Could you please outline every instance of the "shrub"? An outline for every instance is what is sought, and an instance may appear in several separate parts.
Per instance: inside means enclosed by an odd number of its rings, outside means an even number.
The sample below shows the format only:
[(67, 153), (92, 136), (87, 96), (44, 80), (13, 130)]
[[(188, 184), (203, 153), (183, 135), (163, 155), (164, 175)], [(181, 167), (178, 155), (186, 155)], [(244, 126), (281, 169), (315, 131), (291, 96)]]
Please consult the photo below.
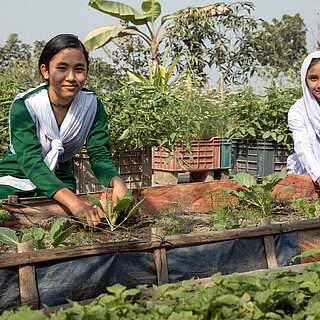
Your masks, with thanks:
[(159, 88), (141, 83), (130, 84), (123, 83), (123, 86), (118, 90), (102, 95), (101, 98), (109, 117), (109, 129), (112, 151), (135, 150), (147, 145), (152, 146), (162, 146), (171, 150), (177, 143), (181, 143), (195, 138), (196, 127), (199, 129), (199, 123), (196, 116), (193, 116), (174, 92), (169, 89), (164, 92)]

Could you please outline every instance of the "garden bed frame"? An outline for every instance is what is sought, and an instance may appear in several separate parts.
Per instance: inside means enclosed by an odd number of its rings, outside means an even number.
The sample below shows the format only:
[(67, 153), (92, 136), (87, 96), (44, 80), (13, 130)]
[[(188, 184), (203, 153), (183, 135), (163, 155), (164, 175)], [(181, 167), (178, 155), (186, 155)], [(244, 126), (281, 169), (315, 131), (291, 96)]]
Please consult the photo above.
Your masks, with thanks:
[[(39, 300), (37, 282), (35, 272), (36, 264), (44, 262), (58, 262), (67, 259), (77, 259), (81, 257), (99, 256), (109, 254), (119, 254), (127, 252), (135, 253), (142, 252), (152, 252), (156, 274), (156, 284), (160, 285), (170, 282), (170, 275), (167, 258), (168, 250), (175, 248), (194, 248), (200, 245), (226, 243), (234, 240), (263, 238), (263, 249), (267, 263), (267, 270), (263, 270), (266, 274), (270, 271), (279, 270), (275, 245), (275, 236), (296, 232), (301, 252), (313, 248), (320, 248), (320, 219), (316, 219), (277, 224), (271, 225), (269, 219), (263, 218), (261, 226), (257, 227), (220, 231), (164, 237), (161, 229), (153, 229), (150, 241), (138, 241), (134, 240), (102, 244), (86, 245), (62, 248), (47, 249), (34, 252), (28, 243), (23, 243), (19, 245), (17, 254), (0, 256), (0, 270), (15, 267), (19, 269), (20, 304), (27, 304), (35, 308), (39, 308)], [(193, 201), (191, 209), (202, 208), (198, 212), (208, 210), (204, 205), (204, 194), (208, 193), (208, 189), (212, 190), (227, 186), (238, 188), (232, 181), (219, 181), (210, 183), (199, 183), (168, 187), (147, 188), (134, 191), (134, 196), (138, 198), (146, 196), (146, 204), (142, 213), (155, 212), (162, 206), (182, 195), (187, 198), (193, 195), (189, 201)], [(14, 227), (30, 226), (34, 223), (51, 216), (50, 212), (67, 213), (66, 209), (52, 200), (43, 198), (23, 199), (19, 200), (15, 197), (10, 197), (7, 204), (3, 205), (4, 209), (12, 210), (16, 218), (21, 217), (15, 221), (8, 222), (8, 226)], [(305, 184), (300, 190), (299, 197), (318, 197), (317, 191)], [(288, 176), (289, 178), (285, 180), (282, 187), (296, 179), (296, 185), (302, 182), (311, 184), (307, 177), (297, 177)], [(300, 270), (311, 260), (304, 259), (301, 265), (295, 266), (285, 266), (279, 269), (289, 269), (296, 271)], [(93, 194), (102, 201), (107, 193)], [(210, 278), (196, 280), (201, 283), (210, 283)], [(45, 209), (45, 213), (39, 213), (39, 208)], [(86, 199), (86, 195), (79, 195), (82, 199)], [(246, 270), (253, 273), (255, 270)], [(290, 198), (290, 193), (285, 196)], [(190, 203), (185, 205), (190, 207)]]

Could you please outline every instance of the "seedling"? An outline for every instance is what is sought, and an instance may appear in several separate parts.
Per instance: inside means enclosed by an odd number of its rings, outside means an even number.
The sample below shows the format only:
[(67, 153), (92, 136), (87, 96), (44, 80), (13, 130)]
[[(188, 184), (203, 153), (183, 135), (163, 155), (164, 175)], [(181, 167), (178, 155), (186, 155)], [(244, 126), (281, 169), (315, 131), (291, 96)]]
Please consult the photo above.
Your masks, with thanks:
[(104, 215), (107, 222), (112, 232), (122, 225), (125, 221), (129, 219), (134, 212), (140, 207), (143, 202), (145, 198), (144, 198), (139, 202), (129, 211), (121, 222), (117, 225), (117, 219), (120, 217), (121, 213), (128, 209), (131, 203), (132, 199), (132, 190), (130, 189), (126, 192), (125, 196), (116, 203), (113, 208), (111, 203), (108, 198), (108, 195), (106, 195), (107, 207), (107, 212), (103, 207), (100, 201), (96, 198), (92, 196), (88, 193), (87, 194), (89, 201), (96, 205), (100, 208)]
[(302, 198), (300, 199), (294, 199), (293, 202), (297, 207), (301, 213), (305, 218), (310, 219), (316, 218), (316, 213), (320, 211), (320, 206), (319, 201), (317, 201), (313, 203), (308, 206), (307, 204), (307, 200)]
[[(4, 223), (3, 222), (10, 219), (11, 215), (12, 214), (8, 211), (4, 209), (0, 209), (0, 223)], [(0, 208), (1, 208), (4, 201), (3, 199), (1, 202), (0, 200)]]
[(243, 172), (235, 175), (233, 180), (240, 186), (247, 188), (242, 191), (236, 191), (229, 188), (224, 188), (225, 192), (229, 194), (233, 195), (237, 197), (239, 201), (243, 201), (248, 204), (256, 207), (260, 209), (264, 217), (271, 214), (273, 210), (274, 203), (279, 194), (288, 192), (291, 189), (292, 185), (286, 186), (280, 193), (276, 193), (273, 191), (275, 186), (287, 176), (286, 170), (282, 170), (279, 175), (274, 173), (267, 176), (263, 180), (262, 184), (258, 184), (255, 178), (249, 174)]
[(4, 243), (9, 246), (17, 248), (18, 244), (22, 242), (32, 241), (33, 245), (36, 250), (45, 249), (46, 247), (46, 241), (48, 241), (51, 247), (64, 247), (69, 245), (69, 243), (64, 242), (71, 234), (75, 230), (76, 226), (75, 225), (63, 231), (63, 229), (67, 221), (67, 218), (60, 218), (56, 220), (48, 234), (47, 240), (45, 234), (45, 229), (38, 227), (33, 227), (29, 229), (26, 233), (22, 234), (19, 231), (18, 234), (14, 231), (8, 228), (0, 227), (0, 241)]

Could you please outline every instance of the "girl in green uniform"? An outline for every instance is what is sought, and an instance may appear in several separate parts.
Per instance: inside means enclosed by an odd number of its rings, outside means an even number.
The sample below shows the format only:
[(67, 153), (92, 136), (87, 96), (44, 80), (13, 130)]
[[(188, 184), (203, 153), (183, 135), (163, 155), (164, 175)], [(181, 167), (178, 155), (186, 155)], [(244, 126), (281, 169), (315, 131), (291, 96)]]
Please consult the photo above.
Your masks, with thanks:
[(39, 69), (45, 81), (42, 85), (25, 93), (19, 94), (14, 100), (11, 106), (9, 118), (10, 134), (10, 149), (5, 155), (0, 165), (0, 199), (5, 199), (9, 195), (16, 195), (23, 197), (45, 195), (54, 199), (68, 208), (74, 216), (86, 218), (89, 225), (96, 225), (100, 220), (97, 210), (81, 201), (75, 195), (75, 179), (71, 172), (72, 158), (82, 147), (85, 142), (93, 171), (102, 185), (113, 188), (113, 203), (125, 196), (126, 186), (114, 166), (110, 154), (109, 139), (107, 123), (107, 116), (101, 102), (93, 93), (83, 88), (87, 77), (89, 62), (88, 53), (83, 45), (76, 36), (68, 34), (61, 34), (50, 40), (44, 48), (39, 60)]

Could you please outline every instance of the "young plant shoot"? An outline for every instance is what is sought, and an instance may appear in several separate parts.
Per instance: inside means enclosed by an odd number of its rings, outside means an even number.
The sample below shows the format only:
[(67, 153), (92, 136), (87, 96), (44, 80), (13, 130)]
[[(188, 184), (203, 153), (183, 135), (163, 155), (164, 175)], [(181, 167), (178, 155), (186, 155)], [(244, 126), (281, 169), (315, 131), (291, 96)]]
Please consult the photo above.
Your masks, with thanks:
[(106, 220), (110, 227), (111, 231), (115, 230), (122, 225), (125, 221), (129, 219), (134, 212), (140, 207), (143, 202), (145, 198), (140, 201), (127, 213), (122, 221), (118, 224), (116, 224), (119, 217), (120, 217), (122, 212), (124, 212), (130, 207), (132, 200), (132, 190), (130, 189), (126, 192), (125, 196), (116, 203), (113, 208), (111, 203), (108, 198), (108, 195), (106, 195), (107, 207), (107, 212), (103, 207), (100, 201), (96, 198), (87, 193), (88, 198), (92, 203), (100, 208), (103, 213)]

